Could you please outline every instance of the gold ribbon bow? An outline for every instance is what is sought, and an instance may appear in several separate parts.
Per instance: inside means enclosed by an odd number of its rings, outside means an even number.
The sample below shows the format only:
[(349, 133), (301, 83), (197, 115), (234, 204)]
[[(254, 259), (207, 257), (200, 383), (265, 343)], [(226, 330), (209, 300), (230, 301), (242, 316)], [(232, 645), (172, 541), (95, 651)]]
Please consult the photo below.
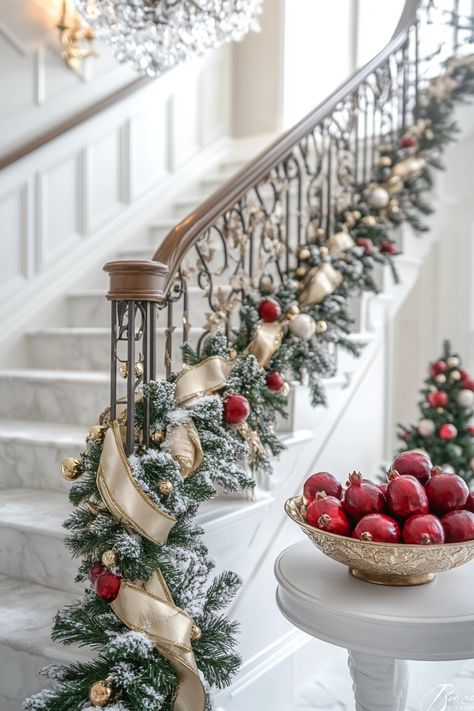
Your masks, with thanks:
[(191, 475), (201, 465), (203, 458), (203, 452), (198, 432), (192, 420), (183, 423), (179, 422), (169, 427), (167, 433), (165, 441), (163, 443), (163, 448), (167, 450), (174, 460), (178, 462), (182, 474), (185, 478)]
[(182, 404), (196, 397), (212, 394), (225, 386), (227, 381), (227, 377), (233, 365), (218, 355), (207, 358), (197, 365), (182, 371), (176, 380), (175, 400), (178, 405)]
[(205, 711), (205, 692), (198, 671), (191, 645), (191, 630), (194, 622), (187, 613), (174, 604), (170, 592), (161, 574), (158, 570), (144, 586), (127, 582), (122, 582), (118, 596), (111, 604), (112, 609), (120, 620), (130, 629), (144, 633), (151, 638), (160, 654), (174, 666), (178, 679), (178, 687), (173, 703), (173, 711)]
[(281, 343), (286, 324), (286, 320), (273, 322), (264, 322), (258, 325), (252, 340), (247, 348), (247, 352), (254, 356), (262, 367), (266, 367), (274, 354), (278, 349)]
[(299, 300), (301, 306), (311, 306), (321, 303), (324, 299), (335, 291), (341, 283), (343, 279), (342, 273), (335, 269), (328, 261), (318, 266), (311, 269), (306, 278), (304, 283), (304, 287)]
[[(174, 667), (179, 681), (173, 704), (173, 711), (205, 711), (205, 692), (200, 678), (191, 645), (191, 632), (193, 621), (187, 613), (176, 606), (160, 571), (156, 571), (145, 585), (123, 581), (118, 596), (110, 605), (122, 622), (130, 629), (147, 634), (153, 641), (157, 649)], [(97, 485), (102, 498), (112, 515), (153, 542), (159, 544), (164, 543), (175, 522), (174, 518), (162, 510), (142, 491), (133, 478), (124, 450), (118, 421), (114, 421), (106, 433), (97, 476)]]

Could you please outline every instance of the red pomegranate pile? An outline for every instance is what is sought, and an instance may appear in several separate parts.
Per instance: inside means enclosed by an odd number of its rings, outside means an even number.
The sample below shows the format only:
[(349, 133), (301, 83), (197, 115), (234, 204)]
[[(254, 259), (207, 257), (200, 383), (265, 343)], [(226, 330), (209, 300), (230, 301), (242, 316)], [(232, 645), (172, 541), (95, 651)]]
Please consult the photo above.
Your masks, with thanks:
[(350, 474), (345, 489), (330, 472), (318, 472), (309, 477), (304, 484), (303, 497), (306, 508), (305, 521), (312, 526), (330, 533), (356, 538), (362, 541), (424, 545), (460, 542), (474, 540), (474, 492), (470, 492), (464, 480), (456, 474), (445, 472), (441, 467), (433, 467), (428, 455), (422, 450), (412, 450), (399, 454), (393, 462), (385, 483), (376, 483), (364, 478), (357, 471)]

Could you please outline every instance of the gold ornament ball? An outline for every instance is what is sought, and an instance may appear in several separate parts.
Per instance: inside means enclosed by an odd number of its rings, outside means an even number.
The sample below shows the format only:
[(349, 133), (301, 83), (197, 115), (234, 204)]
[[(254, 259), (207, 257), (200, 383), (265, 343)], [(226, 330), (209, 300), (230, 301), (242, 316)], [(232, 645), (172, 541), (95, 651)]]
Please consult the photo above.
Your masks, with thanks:
[(202, 635), (202, 633), (201, 629), (198, 625), (194, 624), (193, 623), (191, 630), (191, 635), (190, 633), (191, 639), (192, 641), (196, 641), (200, 639)]
[(450, 373), (450, 377), (453, 381), (457, 381), (461, 380), (462, 377), (460, 372), (456, 370), (455, 370)]
[(375, 226), (377, 223), (375, 216), (369, 215), (365, 217), (362, 220), (363, 223), (368, 226)]
[(139, 361), (134, 364), (134, 369), (136, 377), (139, 378), (143, 376), (144, 372), (144, 367), (142, 362)]
[(150, 434), (150, 438), (153, 443), (156, 444), (160, 444), (165, 440), (166, 434), (166, 430), (161, 430), (163, 431), (155, 431)]
[(128, 362), (124, 362), (120, 367), (120, 374), (123, 379), (126, 379), (128, 376)]
[(90, 690), (89, 694), (89, 698), (92, 704), (97, 707), (104, 707), (108, 704), (111, 699), (112, 693), (111, 687), (109, 683), (105, 681), (99, 681), (94, 683)]
[(307, 271), (306, 267), (302, 266), (301, 266), (296, 269), (296, 275), (299, 277), (303, 277), (306, 275)]
[(435, 382), (438, 384), (444, 384), (446, 381), (446, 376), (442, 373), (440, 374), (438, 374), (435, 378)]
[(328, 248), (324, 246), (322, 246), (319, 251), (321, 257), (325, 257), (328, 256), (329, 252)]
[(286, 314), (289, 319), (291, 319), (297, 316), (300, 312), (299, 307), (295, 304), (294, 304), (287, 310), (287, 314)]
[(360, 220), (362, 216), (360, 211), (356, 210), (355, 209), (352, 213), (352, 215), (355, 221), (356, 221)]
[(172, 483), (168, 480), (163, 480), (161, 481), (160, 481), (158, 486), (159, 490), (162, 495), (168, 495), (172, 493), (173, 489), (174, 488)]
[(299, 259), (304, 260), (308, 260), (311, 255), (309, 248), (305, 247), (304, 247), (300, 249), (299, 254)]
[(101, 559), (103, 564), (107, 567), (110, 568), (114, 568), (116, 564), (116, 558), (115, 554), (113, 550), (106, 550), (102, 555)]
[(328, 327), (327, 322), (323, 320), (321, 320), (316, 322), (316, 332), (319, 334), (323, 334), (327, 331)]
[(65, 480), (71, 481), (77, 479), (81, 475), (81, 471), (79, 467), (79, 460), (75, 458), (70, 457), (63, 460), (61, 464), (61, 471), (63, 476)]
[(460, 362), (459, 358), (456, 356), (449, 356), (446, 361), (448, 368), (455, 368), (459, 366)]
[(389, 167), (392, 165), (392, 161), (390, 157), (388, 156), (382, 156), (379, 160), (379, 166), (382, 167)]
[(101, 441), (104, 437), (105, 431), (104, 427), (100, 425), (96, 425), (92, 427), (91, 427), (89, 431), (88, 437), (93, 440)]
[(236, 350), (235, 349), (231, 349), (229, 352), (229, 358), (230, 360), (234, 360), (236, 359), (238, 354)]
[(286, 397), (289, 395), (290, 391), (290, 387), (288, 383), (286, 381), (278, 392), (279, 392), (280, 395), (282, 395)]
[(325, 230), (323, 228), (319, 227), (318, 229), (317, 227), (316, 233), (318, 237), (323, 237), (325, 234)]

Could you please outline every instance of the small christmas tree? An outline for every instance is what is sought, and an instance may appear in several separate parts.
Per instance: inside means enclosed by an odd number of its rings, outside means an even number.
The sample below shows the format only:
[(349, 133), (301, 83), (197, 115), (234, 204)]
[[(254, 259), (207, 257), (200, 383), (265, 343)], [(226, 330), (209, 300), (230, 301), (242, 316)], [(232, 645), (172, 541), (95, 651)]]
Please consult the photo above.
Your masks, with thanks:
[(474, 479), (474, 425), (473, 421), (474, 381), (469, 372), (463, 368), (460, 356), (452, 352), (449, 342), (445, 341), (442, 357), (430, 365), (429, 374), (421, 391), (422, 399), (419, 404), (421, 416), (417, 424), (407, 427), (400, 425), (399, 437), (403, 443), (403, 449), (422, 448), (428, 452), (434, 465), (453, 470), (469, 483)]

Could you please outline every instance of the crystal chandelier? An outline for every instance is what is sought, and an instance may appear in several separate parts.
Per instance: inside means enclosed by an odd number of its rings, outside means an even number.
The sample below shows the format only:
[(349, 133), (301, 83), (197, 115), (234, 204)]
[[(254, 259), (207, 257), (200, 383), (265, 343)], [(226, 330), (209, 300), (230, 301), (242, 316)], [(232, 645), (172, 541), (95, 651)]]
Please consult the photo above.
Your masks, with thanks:
[(258, 30), (257, 16), (261, 11), (262, 0), (76, 0), (76, 6), (86, 22), (93, 28), (97, 36), (111, 46), (119, 62), (131, 62), (137, 71), (156, 76), (194, 56), (228, 41), (239, 41), (249, 30)]

